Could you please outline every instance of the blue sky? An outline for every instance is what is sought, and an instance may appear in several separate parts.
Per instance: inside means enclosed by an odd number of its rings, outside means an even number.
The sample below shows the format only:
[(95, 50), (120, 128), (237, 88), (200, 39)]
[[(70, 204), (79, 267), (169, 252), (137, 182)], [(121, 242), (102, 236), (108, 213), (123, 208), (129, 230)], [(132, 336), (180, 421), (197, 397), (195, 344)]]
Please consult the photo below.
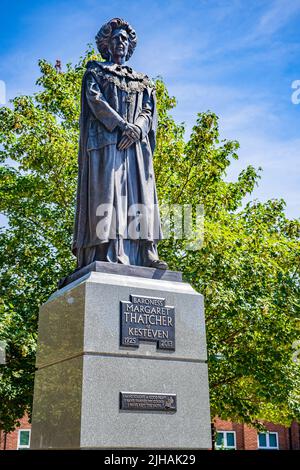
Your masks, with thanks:
[(2, 0), (0, 7), (0, 80), (5, 80), (8, 98), (21, 94), (31, 93), (35, 88), (34, 84), (39, 74), (37, 62), (40, 57), (54, 62), (57, 57), (64, 63), (76, 62), (103, 23), (115, 16), (123, 17), (135, 27), (139, 40), (137, 49), (130, 63), (137, 70), (142, 71), (153, 77), (160, 75), (164, 78), (170, 92), (176, 96), (178, 104), (173, 114), (178, 122), (185, 121), (189, 133), (198, 113), (209, 109), (219, 114), (222, 137), (239, 140), (241, 146), (239, 162), (233, 162), (227, 179), (235, 179), (240, 170), (249, 164), (263, 167), (262, 178), (252, 197), (262, 200), (281, 197), (286, 200), (288, 217), (299, 217), (300, 197), (300, 106), (292, 103), (292, 82), (300, 79), (300, 0), (127, 0), (82, 0), (12, 1)]

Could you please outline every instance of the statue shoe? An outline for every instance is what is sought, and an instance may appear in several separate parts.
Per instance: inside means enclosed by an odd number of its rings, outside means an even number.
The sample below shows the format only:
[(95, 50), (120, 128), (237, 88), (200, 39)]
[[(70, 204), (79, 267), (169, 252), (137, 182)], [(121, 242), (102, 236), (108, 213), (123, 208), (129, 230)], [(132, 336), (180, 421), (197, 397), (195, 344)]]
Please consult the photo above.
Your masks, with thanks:
[(156, 269), (167, 270), (168, 268), (168, 264), (164, 261), (157, 259), (153, 260), (149, 260), (148, 264), (147, 262), (147, 267), (155, 268)]

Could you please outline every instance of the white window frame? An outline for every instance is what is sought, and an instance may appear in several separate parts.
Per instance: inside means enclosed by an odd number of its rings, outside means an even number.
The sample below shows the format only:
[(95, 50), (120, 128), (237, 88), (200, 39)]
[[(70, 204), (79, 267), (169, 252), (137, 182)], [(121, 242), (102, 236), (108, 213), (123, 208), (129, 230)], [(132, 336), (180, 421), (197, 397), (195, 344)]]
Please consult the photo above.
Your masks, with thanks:
[[(224, 437), (224, 444), (222, 445), (217, 445), (217, 437), (216, 435), (215, 445), (215, 449), (234, 450), (236, 450), (236, 431), (230, 430), (226, 431), (220, 430), (216, 430), (216, 434), (219, 433), (223, 433)], [(227, 443), (227, 434), (230, 434), (234, 434), (234, 446), (228, 446)]]
[[(30, 448), (31, 430), (32, 429), (19, 429), (18, 432), (18, 443), (17, 450), (28, 449)], [(29, 432), (29, 444), (27, 445), (21, 445), (20, 442), (21, 432), (25, 432), (23, 431)]]
[[(278, 432), (268, 431), (265, 433), (262, 432), (257, 434), (258, 449), (261, 450), (279, 450), (279, 445)], [(259, 441), (259, 434), (266, 434), (266, 445), (265, 447), (261, 447)], [(270, 446), (270, 440), (269, 438), (270, 434), (276, 434), (276, 439), (277, 445), (276, 447)]]

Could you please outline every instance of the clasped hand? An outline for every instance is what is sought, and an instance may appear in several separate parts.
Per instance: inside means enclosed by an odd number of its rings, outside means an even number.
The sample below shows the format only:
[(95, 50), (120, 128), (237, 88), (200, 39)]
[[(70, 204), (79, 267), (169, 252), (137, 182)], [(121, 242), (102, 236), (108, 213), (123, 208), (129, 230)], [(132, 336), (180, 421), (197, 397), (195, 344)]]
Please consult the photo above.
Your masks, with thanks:
[(125, 128), (123, 131), (121, 139), (118, 145), (118, 149), (121, 150), (125, 150), (129, 148), (134, 142), (138, 141), (141, 137), (141, 129), (137, 126), (134, 124), (127, 123)]

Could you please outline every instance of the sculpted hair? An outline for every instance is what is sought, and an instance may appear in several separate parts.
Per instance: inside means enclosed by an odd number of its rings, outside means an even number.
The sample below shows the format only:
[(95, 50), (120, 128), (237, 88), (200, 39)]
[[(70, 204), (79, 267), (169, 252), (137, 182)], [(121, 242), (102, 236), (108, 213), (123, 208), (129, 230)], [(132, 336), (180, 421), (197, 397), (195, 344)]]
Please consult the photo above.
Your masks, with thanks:
[(118, 28), (122, 28), (127, 32), (128, 36), (129, 43), (128, 52), (126, 56), (126, 62), (130, 58), (133, 53), (137, 43), (137, 38), (135, 30), (129, 25), (129, 23), (122, 19), (118, 18), (114, 18), (102, 26), (95, 38), (96, 40), (97, 47), (101, 55), (105, 60), (109, 60), (109, 53), (108, 46), (111, 35), (114, 30)]

